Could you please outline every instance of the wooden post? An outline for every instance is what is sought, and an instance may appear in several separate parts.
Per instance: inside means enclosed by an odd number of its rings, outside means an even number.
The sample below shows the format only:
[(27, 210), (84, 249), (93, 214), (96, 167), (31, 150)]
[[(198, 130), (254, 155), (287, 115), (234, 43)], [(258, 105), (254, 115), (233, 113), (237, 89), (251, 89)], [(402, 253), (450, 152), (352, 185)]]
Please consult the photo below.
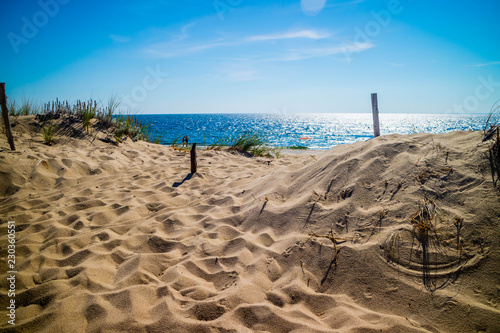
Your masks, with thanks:
[(5, 90), (5, 83), (0, 83), (0, 106), (2, 111), (2, 115), (5, 126), (7, 138), (10, 146), (11, 150), (15, 151), (15, 146), (12, 132), (11, 127), (9, 115), (9, 111), (7, 107), (7, 98)]
[(374, 137), (376, 137), (380, 136), (379, 116), (378, 106), (377, 93), (372, 93), (371, 95), (372, 109), (373, 116), (374, 132)]
[(193, 143), (193, 145), (190, 152), (191, 160), (191, 173), (193, 174), (197, 172), (197, 168), (196, 151), (196, 143)]

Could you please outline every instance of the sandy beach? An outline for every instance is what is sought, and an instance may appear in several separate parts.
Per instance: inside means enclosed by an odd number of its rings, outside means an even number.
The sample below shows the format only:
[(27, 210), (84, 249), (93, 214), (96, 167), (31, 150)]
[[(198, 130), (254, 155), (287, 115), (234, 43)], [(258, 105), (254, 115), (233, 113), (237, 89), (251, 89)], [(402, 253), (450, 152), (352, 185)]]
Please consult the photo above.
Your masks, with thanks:
[[(453, 132), (446, 134), (389, 135), (320, 152), (303, 151), (278, 158), (247, 157), (226, 151), (198, 150), (198, 173), (190, 174), (189, 152), (175, 150), (171, 147), (128, 139), (117, 146), (98, 139), (57, 137), (55, 145), (47, 146), (31, 125), (34, 117), (20, 117), (13, 129), (17, 151), (11, 152), (4, 134), (0, 135), (0, 283), (1, 289), (0, 332), (380, 332), (500, 332), (500, 193), (486, 154), (492, 141), (482, 142), (481, 132)], [(16, 233), (15, 326), (9, 324), (7, 265), (8, 221), (14, 221)]]

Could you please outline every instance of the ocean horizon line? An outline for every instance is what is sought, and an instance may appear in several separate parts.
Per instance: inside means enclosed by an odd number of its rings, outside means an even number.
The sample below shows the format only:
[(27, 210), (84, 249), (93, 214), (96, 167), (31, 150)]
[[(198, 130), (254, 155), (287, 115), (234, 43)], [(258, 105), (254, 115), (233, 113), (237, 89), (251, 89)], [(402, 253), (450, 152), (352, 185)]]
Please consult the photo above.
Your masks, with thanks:
[[(147, 116), (164, 115), (275, 115), (279, 116), (296, 115), (359, 115), (367, 115), (365, 114), (372, 115), (372, 112), (299, 112), (295, 113), (289, 112), (285, 113), (273, 112), (238, 112), (230, 113), (226, 112), (216, 113), (153, 113), (138, 113), (118, 113), (114, 115), (143, 115)], [(394, 112), (380, 112), (379, 110), (379, 115), (423, 115), (449, 115), (480, 116), (485, 116), (489, 115), (489, 112), (479, 113), (416, 113)]]

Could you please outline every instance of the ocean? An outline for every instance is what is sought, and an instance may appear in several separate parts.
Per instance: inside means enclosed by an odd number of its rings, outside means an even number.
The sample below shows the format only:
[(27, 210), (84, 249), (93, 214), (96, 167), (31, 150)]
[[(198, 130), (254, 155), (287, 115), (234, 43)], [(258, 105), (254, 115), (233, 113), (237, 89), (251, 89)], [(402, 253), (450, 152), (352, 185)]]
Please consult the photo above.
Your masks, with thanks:
[[(244, 133), (257, 133), (264, 137), (269, 146), (282, 147), (304, 146), (310, 149), (328, 149), (339, 144), (346, 144), (373, 138), (373, 122), (371, 113), (360, 114), (352, 114), (333, 113), (329, 114), (179, 114), (147, 115), (135, 115), (142, 122), (150, 124), (151, 136), (159, 138), (161, 144), (170, 145), (176, 140), (180, 145), (182, 136), (189, 135), (190, 143), (197, 142), (201, 147), (217, 143)], [(430, 133), (443, 133), (458, 130), (482, 130), (484, 126), (488, 115), (484, 114), (467, 115), (461, 114), (385, 114), (381, 113), (379, 117), (381, 135), (393, 134)]]

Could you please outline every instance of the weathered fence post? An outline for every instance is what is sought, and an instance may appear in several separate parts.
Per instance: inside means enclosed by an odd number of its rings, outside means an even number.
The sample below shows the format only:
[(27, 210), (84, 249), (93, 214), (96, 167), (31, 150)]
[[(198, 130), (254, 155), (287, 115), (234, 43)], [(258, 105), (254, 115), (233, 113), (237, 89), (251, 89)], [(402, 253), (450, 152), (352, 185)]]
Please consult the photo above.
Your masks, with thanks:
[(197, 172), (197, 168), (196, 151), (196, 143), (193, 143), (190, 153), (191, 159), (191, 173), (193, 174)]
[(372, 109), (373, 116), (374, 132), (374, 137), (376, 137), (380, 136), (379, 116), (378, 106), (377, 93), (372, 93), (371, 95)]
[(2, 111), (2, 115), (5, 126), (6, 132), (6, 134), (11, 150), (15, 151), (15, 147), (9, 116), (9, 111), (7, 107), (7, 98), (5, 90), (5, 83), (0, 83), (0, 106)]

